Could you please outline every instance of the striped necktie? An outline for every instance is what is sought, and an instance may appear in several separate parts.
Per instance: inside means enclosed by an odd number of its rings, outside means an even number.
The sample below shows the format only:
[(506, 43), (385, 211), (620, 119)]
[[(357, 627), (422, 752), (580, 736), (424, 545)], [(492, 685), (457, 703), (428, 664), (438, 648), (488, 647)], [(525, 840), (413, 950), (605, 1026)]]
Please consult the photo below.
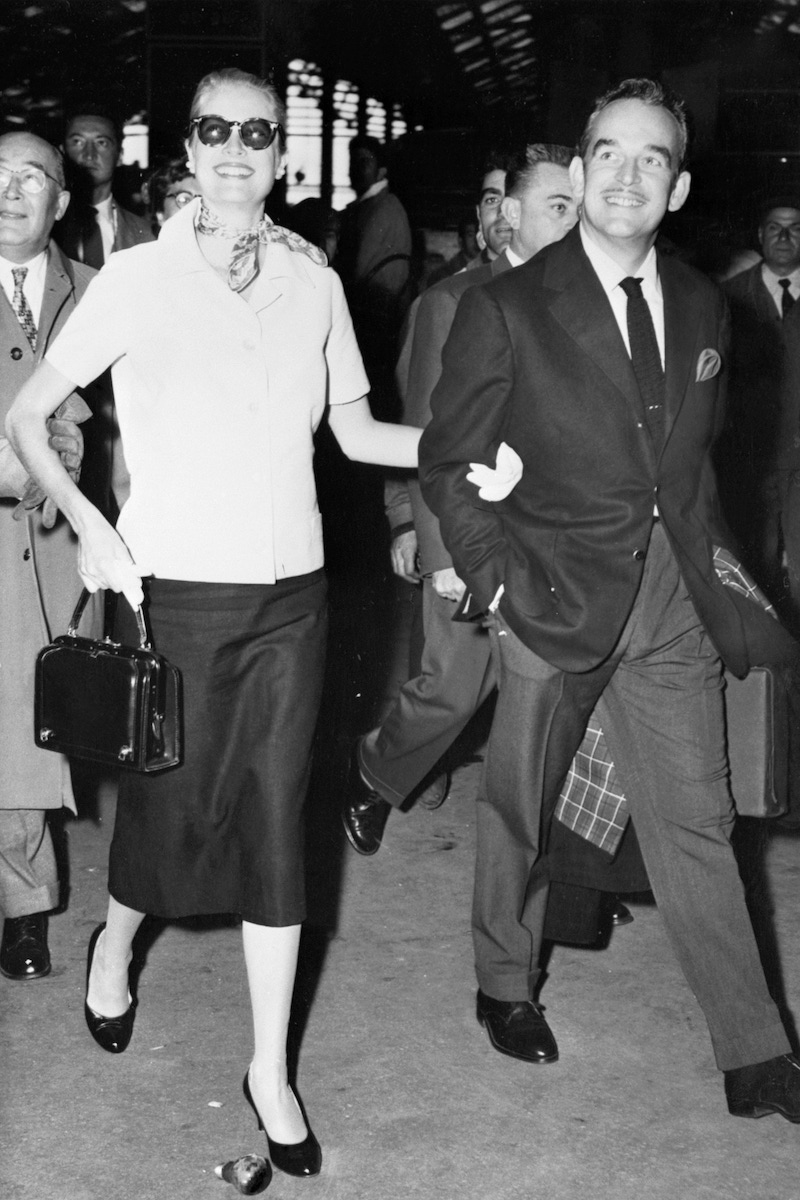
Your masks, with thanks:
[(12, 269), (14, 284), (14, 291), (12, 301), (12, 305), (20, 325), (24, 331), (31, 348), (35, 352), (37, 335), (37, 329), (31, 309), (23, 290), (23, 285), (28, 272), (28, 267), (18, 267)]

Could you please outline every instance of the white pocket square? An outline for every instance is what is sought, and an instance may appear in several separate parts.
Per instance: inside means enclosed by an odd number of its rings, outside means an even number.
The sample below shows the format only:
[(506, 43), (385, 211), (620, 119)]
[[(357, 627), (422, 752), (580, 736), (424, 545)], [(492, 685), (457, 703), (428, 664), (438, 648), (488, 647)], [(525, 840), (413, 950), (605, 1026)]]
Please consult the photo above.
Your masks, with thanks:
[(721, 367), (721, 360), (718, 352), (710, 348), (705, 348), (700, 354), (698, 358), (696, 374), (696, 382), (702, 382), (712, 378), (718, 373)]

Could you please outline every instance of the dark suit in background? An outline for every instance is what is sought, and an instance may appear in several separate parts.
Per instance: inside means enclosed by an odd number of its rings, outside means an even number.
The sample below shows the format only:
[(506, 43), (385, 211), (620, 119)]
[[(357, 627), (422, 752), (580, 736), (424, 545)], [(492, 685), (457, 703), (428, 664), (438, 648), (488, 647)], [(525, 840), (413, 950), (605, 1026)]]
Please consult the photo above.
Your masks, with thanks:
[[(95, 505), (113, 521), (127, 497), (129, 486), (129, 476), (122, 452), (116, 415), (111, 376), (107, 370), (96, 382), (93, 392), (95, 404), (92, 420), (86, 428), (86, 468), (83, 479), (83, 489)], [(99, 233), (93, 234), (95, 211), (87, 202), (73, 196), (64, 218), (54, 226), (53, 236), (68, 258), (100, 268), (103, 264)], [(115, 234), (112, 253), (155, 240), (149, 221), (125, 209), (112, 201)], [(89, 253), (90, 246), (100, 253)]]
[[(786, 350), (783, 321), (763, 280), (761, 262), (722, 284), (730, 306), (732, 334), (728, 400), (725, 428), (714, 452), (725, 518), (739, 539), (744, 561), (775, 602), (780, 598), (782, 515), (785, 505), (776, 456), (783, 450), (779, 443)], [(800, 325), (800, 312), (794, 310), (785, 322)]]
[[(90, 262), (87, 247), (92, 240), (92, 230), (95, 223), (94, 207), (73, 197), (63, 219), (55, 225), (53, 235), (60, 247), (69, 258), (79, 262), (85, 262), (99, 269), (103, 262)], [(138, 244), (155, 240), (149, 220), (130, 211), (113, 201), (112, 206), (115, 228), (115, 234), (112, 252), (126, 249)]]

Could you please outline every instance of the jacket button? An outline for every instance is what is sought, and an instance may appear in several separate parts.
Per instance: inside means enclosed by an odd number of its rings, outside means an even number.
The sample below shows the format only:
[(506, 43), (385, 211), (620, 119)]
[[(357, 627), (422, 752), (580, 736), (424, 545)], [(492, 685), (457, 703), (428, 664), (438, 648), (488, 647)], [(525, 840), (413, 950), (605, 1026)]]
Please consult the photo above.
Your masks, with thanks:
[(22, 358), (23, 354), (22, 350), (18, 347), (14, 347), (10, 352), (10, 355), (13, 361), (18, 361)]
[(30, 548), (25, 548), (23, 555), (23, 560), (27, 562), (31, 557), (31, 553)]
[(642, 561), (645, 557), (645, 551), (641, 549), (638, 549), (633, 552), (632, 556), (634, 560), (638, 561)]

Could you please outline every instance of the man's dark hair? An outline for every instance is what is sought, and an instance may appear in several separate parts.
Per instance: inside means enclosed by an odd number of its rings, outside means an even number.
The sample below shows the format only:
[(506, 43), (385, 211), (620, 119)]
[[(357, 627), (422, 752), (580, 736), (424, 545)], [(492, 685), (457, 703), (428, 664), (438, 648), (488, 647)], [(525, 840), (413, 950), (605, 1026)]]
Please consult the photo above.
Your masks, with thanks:
[(476, 198), (476, 203), (480, 204), (483, 188), (483, 180), (486, 175), (494, 171), (500, 171), (507, 173), (516, 156), (512, 151), (493, 149), (488, 152), (482, 167)]
[(659, 82), (645, 78), (632, 78), (623, 81), (597, 99), (585, 127), (578, 146), (578, 154), (585, 161), (589, 148), (593, 124), (600, 113), (612, 103), (621, 100), (634, 99), (655, 107), (662, 107), (670, 113), (677, 123), (679, 135), (679, 146), (678, 163), (672, 164), (675, 175), (684, 169), (687, 163), (688, 133), (686, 110), (683, 100)]
[(517, 196), (531, 184), (540, 164), (549, 163), (568, 168), (574, 156), (574, 151), (566, 146), (556, 144), (532, 143), (512, 157), (506, 174), (505, 192), (507, 196)]
[(64, 129), (65, 135), (72, 121), (80, 117), (93, 117), (103, 119), (111, 124), (118, 147), (121, 147), (124, 134), (122, 120), (118, 112), (114, 111), (110, 106), (90, 100), (71, 103), (65, 114)]
[(366, 135), (357, 135), (350, 140), (349, 149), (350, 154), (358, 150), (367, 150), (375, 159), (378, 167), (387, 167), (388, 165), (386, 146), (374, 137)]
[(800, 211), (800, 195), (785, 194), (766, 198), (759, 206), (758, 213), (758, 228), (762, 228), (770, 213), (776, 209), (782, 208)]

